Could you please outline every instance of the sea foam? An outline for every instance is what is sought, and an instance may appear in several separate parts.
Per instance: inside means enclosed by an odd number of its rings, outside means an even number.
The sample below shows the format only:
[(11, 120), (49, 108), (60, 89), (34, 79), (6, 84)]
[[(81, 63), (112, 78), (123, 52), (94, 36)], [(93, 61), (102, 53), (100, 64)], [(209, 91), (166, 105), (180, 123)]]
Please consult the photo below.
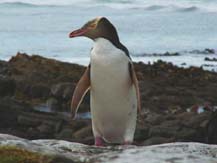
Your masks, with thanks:
[(180, 2), (175, 1), (171, 0), (154, 0), (156, 1), (149, 0), (145, 1), (141, 0), (134, 0), (136, 1), (130, 0), (72, 0), (74, 1), (68, 0), (64, 0), (60, 1), (54, 0), (46, 0), (42, 1), (34, 0), (2, 0), (0, 3), (0, 7), (33, 7), (44, 6), (49, 7), (74, 6), (93, 7), (106, 6), (111, 8), (120, 9), (136, 9), (153, 10), (168, 9), (172, 9), (175, 11), (181, 11), (186, 12), (198, 10), (202, 10), (210, 12), (217, 12), (217, 3), (214, 1), (200, 1), (194, 2), (196, 1), (187, 0)]

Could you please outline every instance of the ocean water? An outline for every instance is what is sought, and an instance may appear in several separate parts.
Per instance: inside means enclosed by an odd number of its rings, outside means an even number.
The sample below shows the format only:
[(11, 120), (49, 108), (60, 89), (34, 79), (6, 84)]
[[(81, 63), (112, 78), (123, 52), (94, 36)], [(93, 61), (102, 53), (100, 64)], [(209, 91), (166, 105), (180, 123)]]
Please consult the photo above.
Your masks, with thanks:
[[(0, 59), (8, 60), (11, 56), (15, 55), (18, 51), (33, 54), (39, 54), (48, 57), (71, 62), (75, 62), (81, 64), (88, 64), (89, 60), (89, 53), (92, 45), (92, 41), (86, 38), (68, 38), (68, 34), (73, 30), (82, 26), (85, 22), (98, 16), (105, 16), (116, 26), (122, 43), (128, 48), (135, 61), (153, 62), (158, 59), (169, 61), (181, 66), (185, 62), (187, 66), (192, 65), (196, 66), (207, 65), (207, 69), (216, 69), (217, 63), (211, 62), (205, 62), (204, 58), (207, 54), (203, 54), (191, 53), (195, 50), (202, 50), (206, 48), (217, 49), (217, 1), (213, 0), (120, 0), (46, 0), (42, 1), (34, 0), (0, 0)], [(145, 55), (147, 54), (162, 53), (167, 51), (172, 52), (180, 52), (182, 56), (174, 56), (170, 57)], [(216, 53), (209, 56), (216, 57)]]

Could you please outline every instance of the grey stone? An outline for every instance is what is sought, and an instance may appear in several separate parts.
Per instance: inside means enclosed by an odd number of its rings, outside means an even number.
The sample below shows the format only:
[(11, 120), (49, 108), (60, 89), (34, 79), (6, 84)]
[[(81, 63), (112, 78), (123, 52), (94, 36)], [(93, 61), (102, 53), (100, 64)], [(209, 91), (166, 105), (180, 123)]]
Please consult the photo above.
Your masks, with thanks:
[(153, 145), (167, 143), (171, 142), (173, 139), (172, 138), (168, 138), (157, 136), (153, 137), (152, 137), (144, 141), (144, 142), (141, 144), (146, 146), (149, 145)]
[(0, 134), (0, 146), (13, 146), (30, 151), (39, 153), (48, 156), (52, 158), (57, 158), (55, 163), (63, 161), (65, 163), (93, 163), (131, 163), (136, 161), (138, 163), (151, 162), (149, 163), (171, 162), (175, 162), (184, 163), (188, 162), (195, 163), (203, 163), (207, 162), (212, 163), (216, 163), (217, 153), (217, 145), (210, 145), (199, 143), (171, 143), (159, 145), (136, 147), (138, 146), (117, 146), (99, 147), (86, 145), (82, 144), (59, 140), (35, 140), (31, 141), (8, 135)]
[(205, 112), (200, 114), (195, 114), (191, 116), (189, 116), (183, 119), (185, 120), (182, 121), (182, 125), (183, 124), (188, 127), (194, 128), (196, 129), (202, 127), (201, 125), (204, 121), (208, 120), (211, 116), (211, 113), (209, 112)]
[(72, 137), (72, 129), (70, 128), (64, 128), (60, 133), (55, 136), (57, 139), (71, 139)]
[(217, 144), (217, 112), (216, 112), (214, 113), (213, 113), (212, 117), (211, 117), (206, 129), (208, 130), (206, 130), (207, 132), (207, 139), (208, 143), (210, 143)]
[(137, 127), (135, 133), (134, 139), (137, 141), (142, 141), (148, 138), (149, 134), (149, 127), (146, 126), (148, 125), (137, 125)]
[(36, 84), (38, 85), (33, 85), (31, 86), (30, 91), (29, 93), (32, 98), (46, 98), (48, 97), (50, 92), (50, 88), (48, 86), (40, 84)]
[(43, 122), (39, 119), (23, 115), (19, 115), (17, 119), (17, 121), (19, 125), (28, 126), (34, 127), (39, 125)]
[(38, 129), (40, 133), (45, 134), (49, 134), (47, 135), (53, 134), (54, 130), (53, 126), (43, 123), (44, 124), (42, 124), (36, 128)]
[(15, 81), (9, 77), (3, 76), (0, 75), (0, 97), (9, 96), (13, 96), (15, 92), (16, 86)]
[(149, 137), (155, 136), (166, 137), (168, 138), (173, 137), (175, 136), (177, 132), (181, 127), (179, 123), (180, 122), (176, 120), (172, 120), (170, 121), (166, 121), (160, 125), (154, 126), (153, 126), (150, 128)]
[(71, 99), (75, 85), (73, 83), (69, 83), (67, 82), (65, 83), (60, 83), (53, 86), (52, 85), (51, 91), (51, 95), (57, 98), (59, 98), (67, 100)]
[(53, 111), (61, 111), (62, 109), (61, 103), (55, 98), (49, 98), (46, 103), (48, 108)]
[(198, 135), (199, 135), (203, 137), (203, 135), (201, 135), (201, 133), (196, 130), (192, 128), (187, 128), (185, 127), (183, 128), (179, 131), (177, 132), (175, 136), (176, 138), (176, 140), (181, 141), (198, 141), (196, 140), (197, 136)]
[(73, 137), (78, 139), (82, 139), (86, 137), (94, 135), (92, 133), (92, 128), (90, 124), (89, 126), (87, 126), (83, 128), (82, 128), (79, 130), (73, 133)]
[(145, 120), (153, 125), (157, 125), (164, 121), (163, 116), (162, 116), (159, 114), (153, 113), (149, 113), (146, 118)]

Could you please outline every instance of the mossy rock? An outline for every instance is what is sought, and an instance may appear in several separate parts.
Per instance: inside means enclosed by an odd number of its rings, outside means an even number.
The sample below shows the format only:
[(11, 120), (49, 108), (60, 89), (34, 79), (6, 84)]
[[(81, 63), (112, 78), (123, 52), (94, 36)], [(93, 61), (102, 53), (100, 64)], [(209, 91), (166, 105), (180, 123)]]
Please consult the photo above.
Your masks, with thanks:
[(0, 146), (0, 163), (79, 163), (81, 162), (76, 162), (67, 158), (61, 156), (51, 155), (44, 155), (36, 152), (32, 152), (25, 149), (23, 149), (13, 146)]
[(47, 156), (42, 155), (38, 153), (28, 151), (24, 149), (16, 148), (18, 147), (8, 146), (0, 146), (0, 162), (3, 163), (50, 163), (51, 160), (52, 159)]

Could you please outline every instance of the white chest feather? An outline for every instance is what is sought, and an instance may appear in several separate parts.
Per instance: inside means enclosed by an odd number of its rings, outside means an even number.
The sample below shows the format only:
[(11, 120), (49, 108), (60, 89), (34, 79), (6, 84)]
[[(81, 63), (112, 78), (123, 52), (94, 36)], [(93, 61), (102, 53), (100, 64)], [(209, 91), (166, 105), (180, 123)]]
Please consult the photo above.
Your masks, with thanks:
[(93, 126), (95, 136), (100, 135), (110, 142), (120, 142), (126, 139), (133, 139), (133, 134), (135, 129), (136, 119), (136, 93), (130, 77), (129, 68), (129, 64), (130, 60), (123, 51), (117, 48), (109, 41), (102, 38), (100, 38), (95, 41), (95, 43), (91, 52), (91, 110)]
[(102, 85), (106, 86), (110, 85), (110, 89), (114, 83), (114, 87), (118, 86), (121, 81), (121, 84), (126, 84), (127, 81), (128, 83), (130, 79), (128, 66), (130, 61), (123, 51), (117, 48), (109, 41), (105, 39), (101, 38), (100, 38), (95, 41), (95, 42), (94, 46), (91, 52), (91, 81), (93, 85), (93, 89), (95, 89), (95, 85), (99, 86), (99, 84)]

